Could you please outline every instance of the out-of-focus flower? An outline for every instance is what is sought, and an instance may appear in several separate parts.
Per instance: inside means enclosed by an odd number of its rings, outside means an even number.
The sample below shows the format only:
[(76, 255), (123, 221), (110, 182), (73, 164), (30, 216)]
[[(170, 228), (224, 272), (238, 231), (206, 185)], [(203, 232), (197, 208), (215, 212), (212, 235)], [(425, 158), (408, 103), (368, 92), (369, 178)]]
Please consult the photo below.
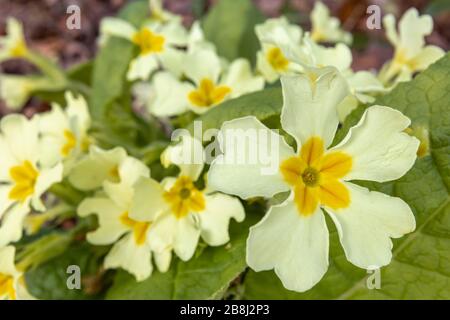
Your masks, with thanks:
[(6, 29), (7, 35), (3, 37), (0, 37), (0, 62), (7, 59), (16, 58), (21, 58), (26, 55), (28, 50), (25, 41), (22, 24), (17, 20), (13, 18), (8, 18), (7, 20)]
[(343, 42), (349, 45), (352, 41), (352, 37), (351, 33), (343, 31), (340, 27), (340, 23), (339, 19), (330, 16), (330, 12), (326, 5), (319, 1), (317, 1), (313, 10), (311, 13), (311, 20), (312, 24), (311, 37), (315, 42)]
[(134, 163), (134, 158), (127, 155), (125, 149), (118, 147), (108, 150), (104, 150), (96, 146), (91, 146), (88, 154), (75, 165), (68, 176), (70, 183), (78, 189), (85, 191), (93, 190), (101, 187), (105, 181), (116, 183), (120, 182), (124, 179), (127, 179), (127, 175), (121, 171), (128, 170), (129, 162)]
[(256, 34), (261, 44), (262, 49), (257, 54), (257, 69), (264, 77), (269, 82), (273, 82), (277, 80), (281, 74), (284, 74), (292, 70), (298, 70), (295, 65), (291, 64), (282, 51), (275, 43), (270, 41), (271, 38), (277, 38), (284, 43), (288, 43), (293, 46), (299, 46), (302, 35), (302, 31), (299, 26), (289, 23), (285, 17), (269, 19), (262, 24), (256, 26), (255, 29)]
[(403, 16), (400, 20), (397, 33), (395, 17), (391, 14), (385, 16), (383, 20), (387, 38), (395, 48), (394, 58), (390, 61), (386, 63), (380, 73), (380, 79), (387, 84), (394, 84), (397, 82), (410, 80), (415, 72), (421, 71), (425, 69), (444, 55), (444, 51), (439, 47), (431, 45), (425, 46), (425, 36), (430, 35), (433, 29), (433, 21), (430, 15), (425, 15), (419, 16), (417, 9), (411, 7)]
[(55, 87), (53, 82), (46, 77), (36, 76), (22, 76), (16, 75), (0, 74), (0, 99), (4, 100), (7, 106), (12, 109), (18, 109), (25, 105), (25, 104), (30, 98), (33, 93), (39, 90), (54, 90)]
[(3, 118), (0, 123), (0, 217), (1, 221), (0, 232), (0, 247), (17, 240), (22, 237), (23, 221), (31, 207), (42, 212), (45, 208), (41, 200), (41, 196), (54, 183), (61, 181), (63, 168), (61, 162), (48, 167), (42, 160), (41, 145), (39, 139), (39, 120), (37, 116), (29, 120), (22, 115), (10, 115)]
[(180, 114), (189, 110), (199, 114), (203, 113), (227, 99), (237, 97), (244, 94), (262, 89), (264, 86), (264, 81), (262, 77), (254, 76), (248, 61), (242, 58), (233, 61), (228, 67), (224, 67), (222, 62), (217, 54), (212, 50), (200, 48), (190, 53), (185, 57), (183, 73), (187, 81), (179, 81), (173, 74), (166, 72), (160, 72), (155, 75), (153, 81), (154, 91), (155, 95), (149, 103), (149, 111), (156, 116), (171, 116)]
[(127, 79), (131, 81), (139, 79), (143, 80), (147, 80), (152, 72), (161, 67), (165, 68), (176, 75), (181, 75), (181, 70), (183, 63), (184, 52), (177, 47), (186, 45), (187, 32), (179, 22), (172, 22), (164, 24), (156, 23), (149, 23), (144, 25), (141, 29), (137, 30), (134, 26), (127, 22), (118, 18), (104, 18), (101, 23), (101, 33), (104, 35), (114, 36), (124, 38), (130, 41), (139, 48), (140, 53), (130, 64), (127, 75)]
[(228, 227), (231, 217), (240, 223), (246, 216), (242, 205), (238, 199), (218, 192), (214, 193), (207, 188), (200, 190), (196, 184), (204, 167), (203, 160), (203, 147), (199, 141), (189, 136), (183, 136), (180, 143), (167, 149), (162, 156), (162, 163), (167, 166), (171, 164), (177, 165), (180, 169), (180, 173), (177, 178), (169, 177), (165, 178), (160, 185), (155, 183), (150, 179), (142, 178), (136, 185), (136, 192), (130, 217), (139, 221), (155, 220), (148, 235), (150, 244), (155, 251), (171, 249), (183, 260), (187, 261), (193, 256), (200, 237), (209, 245), (214, 246), (223, 245), (229, 241)]
[(8, 246), (0, 248), (0, 300), (35, 300), (35, 298), (30, 295), (26, 287), (24, 278), (23, 273), (16, 269), (15, 262), (15, 248), (12, 246)]
[(86, 101), (82, 95), (76, 97), (70, 92), (66, 92), (65, 95), (67, 105), (64, 111), (57, 103), (53, 104), (50, 112), (43, 114), (40, 118), (40, 131), (42, 135), (42, 143), (43, 161), (52, 164), (64, 160), (65, 173), (68, 173), (79, 158), (88, 151), (91, 143), (91, 139), (88, 135), (88, 131), (91, 121)]
[[(416, 229), (413, 212), (403, 200), (377, 192), (372, 192), (348, 181), (355, 180), (366, 180), (382, 182), (398, 179), (406, 173), (415, 162), (419, 141), (402, 131), (410, 125), (410, 120), (400, 112), (387, 107), (375, 106), (367, 108), (360, 121), (337, 146), (328, 149), (334, 138), (339, 123), (337, 105), (348, 95), (347, 82), (336, 70), (322, 74), (314, 80), (306, 75), (281, 77), (284, 103), (281, 116), (282, 128), (296, 139), (297, 153), (278, 135), (266, 127), (253, 116), (225, 122), (221, 130), (223, 139), (219, 140), (223, 153), (211, 165), (208, 180), (212, 188), (247, 199), (254, 196), (271, 197), (278, 193), (290, 191), (290, 195), (282, 204), (273, 206), (262, 220), (251, 228), (247, 244), (247, 264), (256, 271), (274, 269), (286, 288), (301, 292), (309, 289), (321, 279), (328, 267), (329, 238), (323, 210), (328, 213), (336, 225), (347, 259), (356, 266), (366, 269), (389, 264), (392, 256), (392, 238), (397, 238)], [(272, 167), (279, 169), (269, 174), (262, 171), (267, 164), (261, 159), (252, 163), (226, 162), (227, 155), (234, 152), (235, 156), (227, 159), (256, 159), (248, 156), (250, 148), (237, 148), (228, 138), (227, 130), (246, 132), (252, 130), (265, 133), (271, 139), (258, 139), (249, 143), (258, 150), (269, 150), (272, 154)]]
[(313, 80), (321, 74), (329, 72), (329, 67), (334, 67), (338, 69), (346, 79), (350, 88), (349, 96), (338, 106), (340, 122), (344, 122), (346, 116), (361, 103), (368, 103), (374, 101), (373, 94), (375, 94), (386, 91), (380, 80), (373, 74), (367, 71), (359, 71), (355, 73), (351, 70), (352, 56), (351, 51), (347, 45), (339, 43), (333, 47), (326, 47), (312, 41), (310, 36), (307, 32), (302, 40), (301, 45), (296, 45), (291, 42), (272, 34), (266, 36), (266, 41), (276, 44), (291, 63), (298, 65), (298, 73), (304, 73)]
[[(141, 177), (149, 177), (149, 169), (137, 159), (127, 157), (118, 172), (121, 182), (104, 181), (103, 186), (104, 194), (85, 199), (78, 207), (78, 214), (83, 217), (94, 213), (98, 216), (99, 226), (96, 230), (87, 234), (87, 240), (94, 245), (106, 245), (115, 244), (105, 258), (104, 265), (105, 269), (116, 268), (122, 268), (134, 275), (137, 281), (142, 281), (149, 277), (153, 271), (152, 256), (148, 235), (152, 228), (153, 221), (137, 221), (131, 218), (129, 214), (132, 209), (132, 200), (134, 196), (134, 183)], [(169, 268), (171, 257), (171, 250), (163, 250), (159, 252), (154, 252), (154, 261), (160, 271), (165, 272)], [(152, 180), (154, 184), (158, 182)]]

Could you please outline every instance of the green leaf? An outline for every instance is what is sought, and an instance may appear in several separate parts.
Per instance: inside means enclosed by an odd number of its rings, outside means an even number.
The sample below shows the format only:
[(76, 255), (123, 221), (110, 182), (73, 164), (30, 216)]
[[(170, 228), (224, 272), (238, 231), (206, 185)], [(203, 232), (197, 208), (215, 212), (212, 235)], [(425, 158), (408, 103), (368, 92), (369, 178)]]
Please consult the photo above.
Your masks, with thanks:
[[(101, 49), (96, 58), (93, 69), (92, 82), (92, 94), (90, 100), (91, 111), (94, 118), (98, 119), (102, 119), (107, 108), (110, 105), (123, 94), (127, 88), (125, 76), (130, 62), (135, 54), (134, 46), (131, 42), (121, 38), (111, 37)], [(138, 27), (145, 19), (149, 15), (149, 11), (147, 1), (133, 1), (119, 13), (118, 17), (127, 21)]]
[(227, 245), (218, 247), (207, 247), (197, 251), (196, 256), (187, 262), (183, 262), (178, 259), (172, 262), (172, 266), (168, 272), (162, 273), (155, 271), (150, 278), (142, 282), (136, 282), (134, 277), (124, 271), (119, 271), (116, 276), (112, 287), (107, 294), (106, 299), (214, 299), (219, 297), (236, 277), (246, 268), (245, 257), (245, 244), (248, 233), (248, 228), (261, 217), (253, 212), (247, 215), (246, 219), (243, 223), (230, 222), (230, 236), (231, 240)]
[[(205, 131), (212, 128), (219, 129), (223, 122), (234, 119), (246, 116), (254, 116), (263, 121), (268, 120), (272, 117), (280, 114), (282, 103), (281, 88), (269, 88), (264, 90), (242, 96), (238, 98), (226, 101), (197, 118), (196, 120), (202, 122), (202, 129)], [(194, 125), (192, 124), (187, 128), (192, 131), (194, 130)]]
[(254, 26), (264, 21), (264, 18), (260, 11), (256, 8), (250, 0), (242, 0), (236, 1), (224, 0), (220, 0), (210, 11), (203, 21), (204, 32), (207, 39), (215, 44), (220, 55), (230, 60), (240, 57), (244, 57), (254, 63), (259, 46), (258, 40), (254, 31)]
[(125, 83), (126, 81), (125, 77), (130, 62), (134, 55), (134, 49), (133, 44), (126, 40), (114, 37), (109, 39), (105, 46), (102, 47), (97, 57), (94, 65), (92, 83), (92, 93), (90, 99), (90, 107), (92, 116), (96, 119), (102, 119), (107, 111), (107, 107), (122, 95), (126, 87)]
[(425, 10), (425, 13), (434, 16), (436, 16), (450, 12), (450, 2), (447, 0), (434, 0), (429, 3)]
[[(93, 247), (85, 243), (69, 247), (64, 253), (34, 269), (29, 270), (25, 275), (27, 287), (31, 294), (39, 299), (58, 300), (78, 300), (99, 298), (95, 286), (95, 282), (91, 280), (96, 277), (97, 273), (102, 262), (102, 257), (105, 252), (105, 247)], [(67, 285), (67, 280), (72, 275), (67, 273), (67, 268), (72, 265), (80, 266), (81, 276), (81, 290), (69, 289)]]
[[(146, 121), (132, 110), (131, 84), (125, 78), (131, 61), (136, 55), (136, 48), (129, 40), (111, 37), (101, 49), (93, 65), (92, 86), (89, 104), (94, 123), (93, 128), (93, 135), (103, 147), (123, 146), (130, 153), (136, 156), (140, 153), (139, 149), (153, 140), (164, 137), (156, 121)], [(126, 20), (138, 27), (142, 24), (149, 15), (148, 2), (143, 0), (132, 2), (119, 13), (119, 18)]]
[[(401, 111), (412, 119), (412, 128), (421, 127), (429, 130), (429, 155), (419, 158), (413, 168), (398, 181), (387, 183), (360, 183), (370, 189), (379, 191), (402, 198), (410, 205), (416, 217), (417, 226), (416, 231), (394, 241), (393, 258), (391, 264), (381, 269), (381, 288), (371, 290), (367, 288), (368, 273), (351, 265), (346, 259), (340, 246), (335, 228), (330, 228), (330, 267), (326, 275), (318, 285), (309, 291), (301, 294), (285, 290), (273, 272), (248, 273), (245, 283), (245, 298), (250, 299), (450, 299), (450, 202), (449, 198), (450, 176), (450, 55), (448, 54), (410, 82), (398, 85), (392, 92), (379, 99), (376, 104), (389, 106)], [(350, 127), (358, 121), (365, 108), (358, 108), (346, 122), (339, 135), (338, 139), (343, 137)]]

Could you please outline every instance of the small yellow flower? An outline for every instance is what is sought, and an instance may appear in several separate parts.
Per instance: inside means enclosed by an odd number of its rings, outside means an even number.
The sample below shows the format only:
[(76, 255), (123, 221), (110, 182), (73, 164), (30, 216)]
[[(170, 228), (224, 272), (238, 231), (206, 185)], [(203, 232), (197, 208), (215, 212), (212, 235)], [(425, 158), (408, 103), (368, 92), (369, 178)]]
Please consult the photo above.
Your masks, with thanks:
[(153, 72), (162, 66), (179, 77), (182, 71), (184, 52), (179, 48), (186, 45), (187, 41), (187, 32), (181, 23), (181, 19), (171, 19), (166, 22), (159, 21), (159, 22), (152, 21), (137, 29), (132, 25), (126, 21), (116, 18), (106, 18), (102, 20), (100, 28), (103, 38), (111, 36), (123, 38), (135, 44), (140, 50), (139, 55), (131, 61), (126, 78), (131, 81), (139, 79), (142, 80), (147, 80), (151, 74)]
[(182, 218), (186, 216), (189, 212), (194, 212), (203, 211), (205, 208), (205, 198), (202, 192), (198, 190), (195, 186), (193, 182), (190, 177), (184, 176), (180, 176), (169, 190), (164, 193), (163, 197), (169, 204), (171, 208), (173, 214), (178, 218)]
[(165, 72), (159, 72), (154, 76), (152, 85), (154, 90), (154, 96), (148, 104), (149, 112), (156, 116), (171, 116), (180, 114), (190, 110), (198, 114), (204, 113), (228, 99), (238, 97), (244, 94), (262, 89), (264, 86), (264, 80), (262, 77), (254, 76), (249, 62), (245, 59), (241, 58), (234, 60), (229, 66), (224, 68), (223, 63), (215, 51), (202, 45), (197, 44), (189, 50), (184, 59), (184, 64), (183, 71), (184, 79), (181, 81), (172, 74)]
[(150, 29), (146, 28), (142, 28), (142, 29), (134, 34), (132, 38), (132, 42), (139, 46), (141, 54), (143, 55), (162, 52), (164, 49), (165, 38), (163, 36), (153, 33)]
[(130, 216), (139, 221), (153, 221), (149, 237), (149, 242), (153, 249), (158, 252), (165, 249), (173, 250), (184, 261), (188, 260), (193, 256), (201, 236), (208, 245), (215, 246), (222, 245), (229, 241), (228, 225), (231, 218), (239, 222), (243, 220), (245, 215), (242, 205), (237, 199), (221, 193), (214, 193), (207, 187), (201, 190), (197, 188), (195, 184), (200, 177), (204, 167), (203, 156), (203, 147), (199, 141), (189, 136), (182, 136), (179, 143), (166, 149), (161, 156), (161, 161), (164, 166), (175, 165), (181, 169), (178, 177), (166, 177), (160, 185), (150, 179), (142, 179), (135, 185), (136, 191)]

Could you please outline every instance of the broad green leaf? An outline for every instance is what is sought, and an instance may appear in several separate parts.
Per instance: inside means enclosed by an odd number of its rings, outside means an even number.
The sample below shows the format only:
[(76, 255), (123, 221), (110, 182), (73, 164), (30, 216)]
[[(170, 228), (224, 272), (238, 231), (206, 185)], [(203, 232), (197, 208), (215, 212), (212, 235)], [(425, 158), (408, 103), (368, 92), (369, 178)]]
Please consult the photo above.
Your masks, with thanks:
[[(367, 289), (368, 272), (356, 268), (346, 261), (339, 243), (335, 229), (331, 228), (330, 268), (322, 281), (308, 292), (301, 294), (285, 290), (273, 272), (248, 273), (245, 283), (245, 298), (250, 299), (405, 299), (450, 299), (450, 202), (449, 198), (450, 180), (450, 54), (440, 60), (410, 82), (398, 85), (393, 91), (378, 100), (377, 104), (389, 106), (399, 110), (412, 119), (412, 128), (423, 127), (429, 131), (430, 139), (430, 153), (418, 159), (413, 168), (398, 181), (383, 184), (375, 183), (361, 183), (369, 188), (402, 198), (410, 205), (416, 217), (417, 226), (416, 231), (394, 242), (393, 257), (391, 264), (381, 269), (381, 289)], [(364, 110), (360, 107), (350, 117), (339, 134), (341, 139), (347, 130), (358, 121)]]
[[(118, 146), (126, 148), (129, 153), (135, 156), (140, 156), (140, 148), (152, 141), (163, 136), (156, 122), (146, 121), (132, 111), (131, 85), (126, 79), (126, 75), (130, 62), (136, 55), (136, 49), (131, 42), (121, 38), (111, 37), (101, 49), (93, 65), (92, 86), (89, 104), (94, 123), (93, 128), (93, 134), (101, 146), (108, 148)], [(130, 22), (137, 27), (149, 16), (148, 1), (133, 1), (119, 13), (119, 17)]]
[(125, 82), (126, 73), (130, 62), (134, 55), (134, 47), (128, 40), (112, 37), (108, 41), (100, 50), (94, 65), (92, 83), (92, 93), (90, 99), (90, 108), (92, 116), (96, 119), (103, 119), (108, 106), (114, 103), (123, 93), (126, 87)]
[[(247, 116), (254, 116), (263, 121), (268, 120), (272, 117), (279, 115), (282, 104), (281, 88), (269, 88), (261, 91), (245, 95), (238, 98), (226, 101), (196, 119), (198, 121), (202, 121), (202, 129), (207, 130), (213, 128), (217, 129), (220, 128), (223, 122), (234, 119)], [(192, 123), (188, 128), (190, 131), (194, 130), (194, 125)]]
[(246, 58), (254, 63), (259, 46), (258, 40), (254, 31), (254, 26), (262, 22), (264, 18), (260, 11), (256, 8), (250, 0), (242, 0), (236, 1), (224, 0), (220, 0), (210, 11), (204, 19), (203, 24), (204, 32), (207, 39), (215, 44), (220, 55), (230, 60), (240, 57)]
[[(66, 250), (63, 254), (58, 256), (34, 269), (29, 270), (25, 275), (27, 287), (31, 294), (39, 299), (56, 300), (77, 300), (98, 298), (98, 284), (95, 280), (102, 261), (102, 257), (105, 252), (105, 247), (93, 247), (85, 243), (77, 245), (73, 245)], [(69, 289), (67, 285), (67, 281), (72, 274), (67, 273), (67, 268), (72, 265), (79, 266), (81, 273), (81, 289)]]
[(254, 213), (248, 214), (243, 223), (230, 222), (230, 235), (231, 241), (226, 245), (218, 247), (207, 247), (197, 251), (196, 256), (187, 262), (183, 262), (177, 259), (173, 261), (170, 270), (165, 273), (154, 271), (151, 277), (142, 282), (136, 282), (132, 276), (124, 271), (118, 271), (112, 287), (107, 294), (106, 299), (209, 299), (220, 298), (220, 295), (229, 285), (246, 267), (245, 258), (245, 244), (249, 227), (255, 223), (261, 216)]

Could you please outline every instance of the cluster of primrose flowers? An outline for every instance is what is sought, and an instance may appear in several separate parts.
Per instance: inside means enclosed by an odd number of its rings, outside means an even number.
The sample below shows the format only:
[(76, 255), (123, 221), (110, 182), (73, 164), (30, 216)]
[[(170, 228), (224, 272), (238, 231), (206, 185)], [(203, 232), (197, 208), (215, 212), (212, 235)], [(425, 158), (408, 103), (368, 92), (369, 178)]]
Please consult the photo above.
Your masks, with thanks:
[[(105, 18), (101, 24), (101, 44), (111, 37), (121, 37), (133, 43), (139, 52), (131, 62), (126, 76), (128, 81), (138, 81), (133, 91), (154, 117), (176, 117), (189, 111), (200, 115), (226, 100), (263, 89), (266, 84), (281, 80), (283, 103), (281, 118), (282, 128), (295, 139), (296, 149), (252, 116), (237, 119), (223, 123), (221, 130), (262, 130), (279, 142), (276, 147), (263, 145), (265, 141), (253, 141), (256, 145), (271, 151), (277, 170), (271, 174), (262, 174), (262, 163), (229, 163), (223, 161), (228, 153), (244, 153), (248, 150), (233, 150), (233, 144), (219, 139), (222, 152), (206, 171), (204, 163), (184, 160), (204, 154), (202, 142), (186, 135), (162, 152), (160, 162), (164, 166), (176, 165), (180, 173), (158, 181), (152, 178), (149, 168), (139, 159), (132, 157), (120, 146), (105, 151), (90, 135), (91, 119), (84, 96), (66, 92), (66, 108), (54, 103), (50, 112), (35, 115), (30, 119), (18, 114), (8, 115), (0, 121), (0, 299), (32, 298), (27, 292), (23, 276), (27, 264), (16, 263), (14, 243), (23, 237), (24, 232), (35, 232), (61, 212), (48, 209), (47, 197), (43, 197), (54, 185), (62, 181), (89, 195), (80, 202), (76, 210), (80, 217), (97, 215), (98, 227), (86, 235), (92, 245), (112, 245), (104, 260), (104, 269), (124, 268), (140, 282), (151, 276), (154, 264), (161, 273), (169, 269), (173, 253), (185, 262), (192, 258), (201, 238), (209, 246), (221, 246), (229, 241), (228, 227), (231, 219), (241, 222), (246, 217), (242, 201), (255, 197), (270, 198), (283, 191), (290, 194), (283, 203), (271, 206), (264, 218), (251, 228), (247, 243), (247, 264), (256, 271), (274, 269), (286, 288), (297, 291), (307, 291), (320, 280), (328, 268), (329, 238), (324, 216), (325, 211), (336, 225), (347, 259), (356, 266), (367, 269), (387, 265), (391, 259), (392, 239), (415, 230), (415, 218), (405, 201), (352, 184), (351, 180), (390, 181), (402, 177), (414, 164), (419, 141), (405, 132), (411, 121), (400, 112), (384, 106), (368, 106), (360, 121), (337, 146), (329, 148), (339, 124), (360, 103), (371, 104), (376, 94), (388, 91), (399, 82), (408, 80), (444, 54), (438, 47), (425, 46), (424, 37), (432, 31), (432, 19), (428, 16), (419, 16), (415, 9), (411, 9), (401, 18), (397, 32), (393, 15), (385, 16), (384, 23), (388, 38), (395, 47), (395, 55), (378, 74), (368, 71), (352, 72), (352, 56), (348, 45), (352, 40), (322, 3), (317, 2), (311, 16), (312, 30), (308, 32), (284, 18), (270, 19), (254, 28), (262, 48), (255, 53), (257, 60), (256, 71), (243, 57), (230, 62), (219, 56), (214, 45), (206, 40), (198, 21), (188, 30), (182, 25), (180, 17), (165, 11), (160, 2), (150, 0), (151, 17), (139, 29), (118, 18)], [(58, 75), (26, 46), (21, 24), (9, 18), (6, 37), (0, 38), (0, 61), (15, 58), (28, 59), (49, 74), (45, 81), (4, 75), (0, 76), (1, 96), (12, 107), (21, 107), (34, 90), (46, 88)]]

